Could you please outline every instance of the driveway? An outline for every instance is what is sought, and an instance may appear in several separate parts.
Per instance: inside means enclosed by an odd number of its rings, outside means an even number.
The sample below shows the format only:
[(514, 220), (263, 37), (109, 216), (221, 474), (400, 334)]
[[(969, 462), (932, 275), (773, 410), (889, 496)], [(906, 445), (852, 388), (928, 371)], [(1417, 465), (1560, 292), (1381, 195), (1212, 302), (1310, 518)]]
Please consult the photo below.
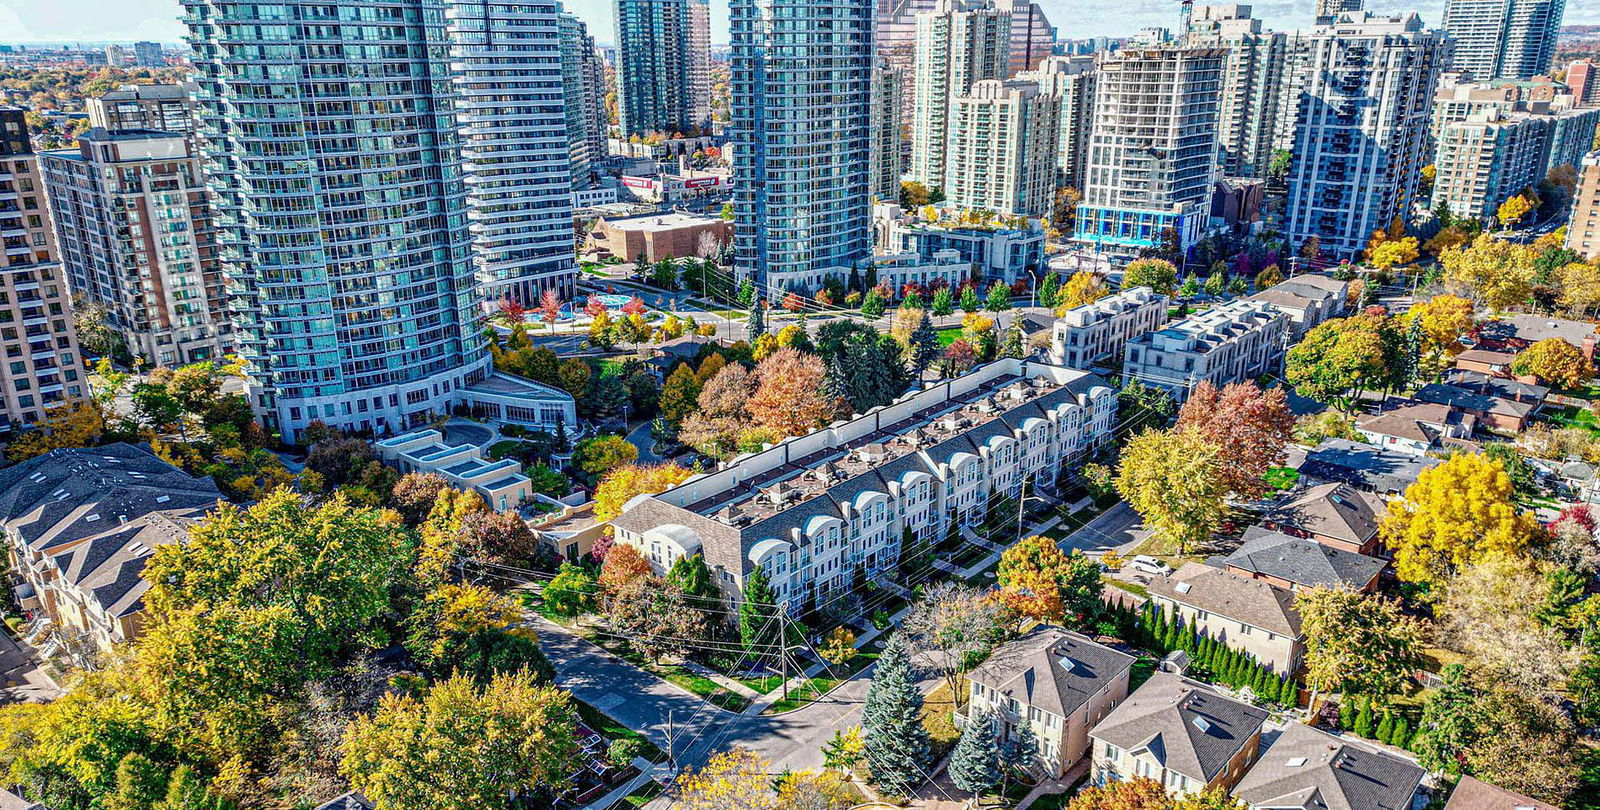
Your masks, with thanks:
[(0, 703), (45, 702), (55, 699), (62, 693), (55, 683), (39, 669), (38, 662), (32, 653), (22, 646), (5, 630), (0, 630)]

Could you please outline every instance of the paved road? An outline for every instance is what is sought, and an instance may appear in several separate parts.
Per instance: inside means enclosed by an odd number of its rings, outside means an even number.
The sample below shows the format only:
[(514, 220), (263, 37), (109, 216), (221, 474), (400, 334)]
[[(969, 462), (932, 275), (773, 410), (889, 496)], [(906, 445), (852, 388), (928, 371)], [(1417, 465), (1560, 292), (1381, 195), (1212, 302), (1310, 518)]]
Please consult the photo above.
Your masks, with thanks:
[[(623, 724), (646, 735), (665, 751), (668, 747), (670, 719), (679, 765), (700, 766), (714, 753), (741, 745), (765, 756), (774, 763), (774, 771), (822, 767), (822, 747), (837, 730), (857, 725), (873, 667), (867, 668), (826, 697), (802, 709), (776, 716), (745, 716), (724, 711), (691, 694), (617, 658), (558, 625), (539, 620), (540, 644), (557, 669), (557, 684)], [(938, 684), (936, 678), (922, 682), (925, 693)]]
[(1128, 543), (1134, 539), (1129, 532), (1140, 525), (1139, 515), (1125, 502), (1120, 502), (1101, 514), (1063, 539), (1059, 545), (1064, 550), (1080, 550), (1086, 552), (1114, 548)]

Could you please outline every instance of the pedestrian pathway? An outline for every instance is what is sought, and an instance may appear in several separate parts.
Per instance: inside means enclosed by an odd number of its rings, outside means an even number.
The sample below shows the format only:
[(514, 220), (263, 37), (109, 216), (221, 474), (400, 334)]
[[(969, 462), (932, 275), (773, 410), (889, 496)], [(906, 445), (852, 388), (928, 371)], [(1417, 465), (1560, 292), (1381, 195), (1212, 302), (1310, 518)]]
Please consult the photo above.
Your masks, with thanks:
[(663, 769), (640, 757), (635, 757), (631, 764), (639, 770), (638, 774), (627, 782), (619, 786), (598, 799), (583, 806), (580, 810), (607, 810), (620, 802), (627, 796), (651, 781), (657, 771)]

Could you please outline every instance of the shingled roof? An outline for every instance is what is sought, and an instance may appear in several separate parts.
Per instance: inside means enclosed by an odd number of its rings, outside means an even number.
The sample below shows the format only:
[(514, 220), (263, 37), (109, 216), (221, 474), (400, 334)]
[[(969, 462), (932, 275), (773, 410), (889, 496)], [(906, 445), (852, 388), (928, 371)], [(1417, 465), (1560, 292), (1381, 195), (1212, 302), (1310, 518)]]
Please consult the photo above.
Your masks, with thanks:
[(1482, 781), (1470, 776), (1463, 776), (1451, 794), (1444, 810), (1561, 810), (1554, 805), (1544, 803)]
[(1377, 496), (1344, 483), (1335, 482), (1310, 487), (1287, 495), (1266, 512), (1265, 519), (1310, 533), (1362, 545), (1375, 536), (1387, 508)]
[(1284, 580), (1294, 584), (1308, 587), (1325, 586), (1346, 586), (1360, 590), (1369, 584), (1387, 564), (1384, 560), (1326, 545), (1307, 539), (1295, 537), (1257, 526), (1245, 530), (1241, 547), (1220, 561), (1223, 565)]
[(1236, 786), (1232, 794), (1253, 807), (1269, 807), (1278, 810), (1408, 810), (1424, 771), (1407, 760), (1360, 745), (1297, 722), (1289, 723)]
[(1147, 751), (1167, 769), (1208, 785), (1261, 729), (1269, 714), (1265, 710), (1224, 697), (1206, 685), (1171, 673), (1157, 672), (1089, 732), (1091, 737), (1131, 752)]
[(1095, 642), (1084, 635), (1059, 628), (1040, 625), (1023, 637), (997, 648), (986, 662), (969, 673), (968, 678), (1026, 704), (1062, 717), (1070, 716), (1092, 697), (1129, 670), (1135, 661), (1134, 657)]
[(1242, 576), (1197, 562), (1189, 562), (1169, 576), (1154, 577), (1147, 587), (1150, 594), (1292, 638), (1300, 636), (1300, 617), (1293, 604), (1294, 594), (1261, 581)]

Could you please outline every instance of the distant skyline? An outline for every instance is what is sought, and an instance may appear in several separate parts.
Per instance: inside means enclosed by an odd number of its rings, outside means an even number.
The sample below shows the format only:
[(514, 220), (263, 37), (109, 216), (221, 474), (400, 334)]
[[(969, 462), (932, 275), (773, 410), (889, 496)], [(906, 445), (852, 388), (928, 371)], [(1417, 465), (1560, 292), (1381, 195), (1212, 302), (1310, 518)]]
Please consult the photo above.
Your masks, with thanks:
[[(177, 0), (0, 0), (0, 43), (32, 43), (126, 42), (152, 40), (174, 44), (180, 42), (185, 30), (179, 20), (181, 10)], [(1130, 35), (1143, 26), (1177, 26), (1179, 4), (1178, 0), (1040, 0), (1062, 39)], [(1273, 0), (1253, 3), (1254, 16), (1280, 31), (1310, 25), (1315, 0)], [(598, 41), (608, 45), (614, 37), (612, 0), (566, 0), (565, 7), (583, 18)], [(1373, 3), (1374, 11), (1416, 10), (1432, 27), (1440, 23), (1443, 0), (1428, 0), (1410, 6), (1390, 0)], [(720, 46), (728, 42), (728, 0), (711, 0), (712, 41)], [(1565, 16), (1566, 24), (1600, 24), (1600, 3), (1568, 3)]]

